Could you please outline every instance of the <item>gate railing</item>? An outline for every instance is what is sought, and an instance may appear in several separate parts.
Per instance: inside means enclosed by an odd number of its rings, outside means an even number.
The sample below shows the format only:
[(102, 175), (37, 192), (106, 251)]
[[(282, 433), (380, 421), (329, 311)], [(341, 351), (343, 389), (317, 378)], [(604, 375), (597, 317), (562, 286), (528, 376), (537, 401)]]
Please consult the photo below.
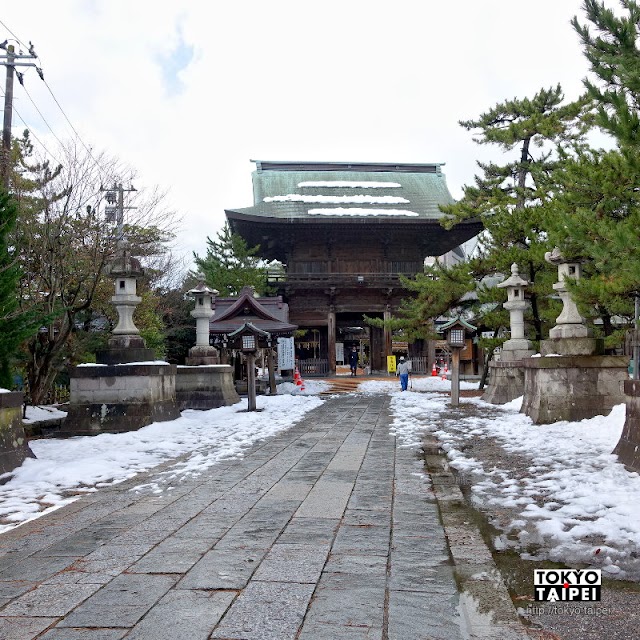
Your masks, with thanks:
[(298, 368), (302, 377), (307, 376), (325, 376), (329, 374), (329, 364), (328, 359), (307, 359), (298, 361)]

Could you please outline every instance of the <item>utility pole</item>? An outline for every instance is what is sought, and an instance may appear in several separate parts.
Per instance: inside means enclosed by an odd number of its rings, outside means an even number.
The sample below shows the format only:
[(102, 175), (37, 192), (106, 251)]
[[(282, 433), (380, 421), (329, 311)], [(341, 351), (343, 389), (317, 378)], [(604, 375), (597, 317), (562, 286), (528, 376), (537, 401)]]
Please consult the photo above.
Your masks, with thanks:
[(5, 191), (9, 191), (11, 156), (11, 135), (13, 92), (14, 73), (18, 75), (18, 80), (23, 84), (23, 75), (17, 71), (15, 67), (35, 67), (39, 75), (43, 79), (42, 69), (32, 62), (26, 62), (26, 60), (33, 60), (37, 58), (33, 45), (30, 42), (29, 53), (25, 55), (21, 50), (16, 55), (14, 45), (9, 45), (6, 39), (0, 46), (7, 53), (0, 55), (0, 66), (6, 66), (5, 96), (2, 143), (2, 162), (0, 170), (2, 182)]
[(107, 221), (116, 223), (116, 241), (119, 246), (124, 238), (124, 210), (133, 209), (137, 207), (124, 207), (124, 193), (138, 191), (132, 186), (125, 189), (121, 183), (115, 184), (111, 188), (106, 189), (101, 186), (101, 191), (106, 191), (105, 198), (108, 204), (105, 210), (105, 214)]

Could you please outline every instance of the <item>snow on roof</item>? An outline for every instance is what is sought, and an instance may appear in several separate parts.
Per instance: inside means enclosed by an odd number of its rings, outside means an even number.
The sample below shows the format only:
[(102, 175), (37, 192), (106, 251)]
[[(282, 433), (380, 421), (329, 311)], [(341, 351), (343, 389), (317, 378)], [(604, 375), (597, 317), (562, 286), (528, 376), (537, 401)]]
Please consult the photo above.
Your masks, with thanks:
[(352, 196), (314, 195), (288, 194), (281, 196), (265, 197), (263, 202), (291, 202), (314, 203), (337, 204), (355, 204), (359, 203), (378, 204), (397, 204), (410, 203), (407, 199), (402, 197), (390, 196), (350, 195)]
[(381, 209), (350, 207), (346, 208), (339, 207), (335, 208), (325, 208), (309, 209), (307, 213), (311, 215), (347, 216), (399, 216), (416, 217), (420, 214), (408, 210), (394, 209)]
[(397, 188), (401, 187), (401, 184), (393, 182), (358, 181), (306, 181), (298, 183), (297, 187), (316, 187), (339, 188)]

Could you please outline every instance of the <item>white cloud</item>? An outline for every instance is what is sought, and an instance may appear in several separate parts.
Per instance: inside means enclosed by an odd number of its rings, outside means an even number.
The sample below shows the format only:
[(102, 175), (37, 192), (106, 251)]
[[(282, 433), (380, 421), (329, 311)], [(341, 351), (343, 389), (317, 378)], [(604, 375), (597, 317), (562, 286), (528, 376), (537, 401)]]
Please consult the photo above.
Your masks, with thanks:
[[(99, 150), (105, 149), (137, 169), (142, 183), (169, 188), (169, 203), (183, 214), (184, 226), (179, 240), (185, 249), (204, 254), (206, 235), (214, 236), (224, 223), (224, 209), (252, 205), (251, 159), (446, 163), (444, 170), (454, 198), (473, 180), (477, 159), (486, 159), (492, 151), (474, 144), (457, 120), (474, 118), (497, 102), (516, 96), (523, 97), (560, 82), (570, 98), (578, 95), (587, 66), (569, 20), (581, 12), (581, 0), (540, 0), (536, 3), (498, 1), (442, 3), (403, 0), (393, 3), (327, 0), (321, 4), (278, 0), (271, 2), (213, 3), (203, 0), (186, 3), (110, 0), (42, 0), (4, 6), (2, 20), (22, 41), (35, 43), (49, 84), (82, 138)], [(27, 73), (27, 88), (59, 138), (72, 134), (67, 123), (35, 73)], [(14, 105), (53, 153), (57, 144), (18, 85)], [(0, 24), (0, 38), (10, 36)], [(162, 60), (174, 60), (161, 69)]]

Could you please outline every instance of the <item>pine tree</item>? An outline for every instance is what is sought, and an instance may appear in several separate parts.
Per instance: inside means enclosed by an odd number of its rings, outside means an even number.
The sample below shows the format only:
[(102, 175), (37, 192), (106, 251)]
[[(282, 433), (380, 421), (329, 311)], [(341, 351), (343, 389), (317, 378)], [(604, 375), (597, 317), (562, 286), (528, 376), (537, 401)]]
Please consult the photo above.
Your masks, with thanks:
[(259, 247), (249, 248), (243, 238), (237, 234), (233, 234), (227, 222), (214, 240), (207, 238), (207, 253), (203, 259), (194, 253), (194, 259), (197, 266), (204, 274), (206, 283), (219, 291), (221, 296), (237, 296), (244, 286), (253, 286), (258, 294), (264, 294), (267, 290), (267, 268), (260, 259), (256, 257)]
[(32, 315), (19, 312), (19, 283), (21, 275), (17, 252), (12, 239), (13, 232), (16, 224), (18, 208), (12, 197), (0, 189), (0, 348), (0, 387), (11, 388), (13, 384), (12, 365), (21, 343), (28, 334), (36, 330), (37, 326)]
[(571, 288), (583, 314), (602, 318), (604, 336), (612, 335), (611, 344), (617, 340), (611, 320), (612, 316), (631, 316), (633, 311), (633, 295), (640, 290), (640, 162), (638, 154), (640, 147), (640, 50), (636, 44), (640, 35), (640, 9), (636, 2), (624, 0), (620, 3), (627, 12), (619, 16), (596, 0), (585, 0), (584, 7), (590, 25), (583, 25), (575, 17), (572, 22), (581, 39), (593, 76), (583, 82), (595, 106), (594, 123), (615, 139), (618, 148), (611, 150), (580, 149), (564, 159), (562, 171), (556, 172), (554, 178), (558, 186), (549, 217), (550, 241), (559, 246), (566, 257), (583, 261), (584, 277)]
[(503, 153), (512, 154), (512, 159), (504, 163), (477, 163), (483, 173), (475, 178), (475, 185), (464, 187), (464, 197), (457, 203), (441, 208), (452, 217), (445, 224), (450, 226), (461, 220), (480, 218), (485, 230), (480, 234), (478, 249), (468, 267), (478, 282), (487, 275), (499, 273), (508, 274), (512, 263), (520, 265), (522, 275), (530, 281), (531, 317), (534, 328), (534, 339), (539, 340), (544, 337), (553, 312), (549, 313), (547, 298), (555, 272), (544, 260), (544, 253), (549, 250), (546, 228), (547, 205), (553, 192), (550, 174), (558, 162), (558, 149), (581, 145), (586, 127), (583, 121), (586, 99), (566, 104), (560, 85), (538, 91), (532, 99), (513, 99), (500, 103), (476, 119), (459, 122), (466, 129), (475, 132), (477, 144), (495, 144)]
[[(581, 24), (576, 16), (572, 23), (582, 42), (585, 56), (589, 62), (594, 79), (586, 78), (584, 83), (589, 95), (597, 104), (596, 122), (601, 128), (615, 137), (621, 149), (637, 150), (640, 145), (640, 51), (637, 44), (640, 36), (640, 8), (637, 2), (630, 0), (621, 0), (621, 5), (627, 14), (618, 16), (612, 9), (605, 7), (603, 2), (596, 0), (584, 0), (583, 8), (591, 25)], [(591, 28), (595, 28), (596, 34), (592, 33)]]

